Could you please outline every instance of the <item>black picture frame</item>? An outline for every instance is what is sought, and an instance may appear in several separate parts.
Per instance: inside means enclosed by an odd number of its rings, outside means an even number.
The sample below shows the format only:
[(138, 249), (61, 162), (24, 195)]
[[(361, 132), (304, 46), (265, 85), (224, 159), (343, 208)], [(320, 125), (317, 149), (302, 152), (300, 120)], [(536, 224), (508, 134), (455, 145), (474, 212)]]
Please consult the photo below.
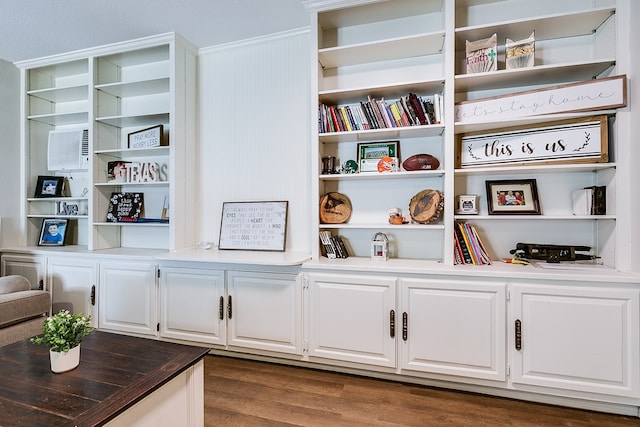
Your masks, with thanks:
[(494, 180), (486, 181), (486, 186), (488, 209), (488, 215), (540, 215), (541, 213), (536, 181), (535, 179), (525, 179), (521, 180)]
[(38, 176), (34, 197), (39, 198), (62, 197), (64, 188), (64, 177), (52, 176)]
[(56, 218), (54, 219), (44, 219), (42, 223), (41, 230), (38, 242), (38, 246), (64, 246), (66, 233), (68, 225), (68, 220)]

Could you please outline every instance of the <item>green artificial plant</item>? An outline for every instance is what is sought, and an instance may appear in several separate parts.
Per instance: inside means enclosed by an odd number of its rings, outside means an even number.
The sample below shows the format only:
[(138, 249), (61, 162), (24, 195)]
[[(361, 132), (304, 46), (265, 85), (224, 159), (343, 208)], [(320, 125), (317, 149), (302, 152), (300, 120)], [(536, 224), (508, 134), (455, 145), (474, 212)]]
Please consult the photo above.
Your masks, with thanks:
[(72, 314), (67, 310), (60, 310), (59, 312), (45, 319), (43, 329), (43, 335), (31, 338), (31, 342), (37, 344), (46, 344), (52, 350), (58, 352), (67, 352), (81, 343), (82, 339), (95, 329), (90, 326), (91, 316), (84, 317), (83, 313)]

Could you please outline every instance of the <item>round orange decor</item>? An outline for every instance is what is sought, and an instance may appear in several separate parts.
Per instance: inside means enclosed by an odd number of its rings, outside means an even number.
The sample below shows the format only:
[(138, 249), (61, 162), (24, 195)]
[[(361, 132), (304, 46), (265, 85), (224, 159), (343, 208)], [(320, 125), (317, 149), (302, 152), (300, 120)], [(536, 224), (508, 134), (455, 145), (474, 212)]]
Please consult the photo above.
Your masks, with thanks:
[(393, 172), (394, 170), (394, 160), (390, 157), (382, 157), (379, 161), (377, 165), (377, 170), (382, 173), (385, 172)]
[(410, 201), (409, 208), (410, 215), (414, 222), (425, 224), (433, 222), (440, 218), (444, 207), (444, 199), (442, 194), (439, 190), (427, 189), (421, 191), (412, 197)]
[(350, 200), (346, 195), (336, 192), (329, 192), (321, 197), (319, 213), (321, 223), (330, 224), (338, 224), (347, 222), (352, 212), (352, 206)]

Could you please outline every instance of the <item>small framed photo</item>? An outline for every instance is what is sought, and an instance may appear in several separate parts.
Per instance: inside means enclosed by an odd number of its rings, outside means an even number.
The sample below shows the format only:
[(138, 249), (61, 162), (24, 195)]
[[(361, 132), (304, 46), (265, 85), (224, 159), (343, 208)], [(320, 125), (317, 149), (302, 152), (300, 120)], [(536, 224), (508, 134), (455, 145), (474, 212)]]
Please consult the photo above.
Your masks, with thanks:
[(60, 197), (63, 195), (64, 183), (64, 177), (50, 176), (38, 176), (35, 193), (34, 197), (39, 198), (56, 197)]
[(489, 215), (541, 215), (536, 183), (536, 179), (525, 179), (523, 180), (502, 180), (486, 181), (486, 186)]
[(63, 246), (68, 223), (68, 219), (44, 219), (42, 225), (38, 245), (41, 246)]
[(399, 141), (389, 141), (387, 142), (359, 143), (357, 147), (358, 170), (361, 172), (378, 172), (378, 162), (384, 157), (395, 158), (399, 158)]

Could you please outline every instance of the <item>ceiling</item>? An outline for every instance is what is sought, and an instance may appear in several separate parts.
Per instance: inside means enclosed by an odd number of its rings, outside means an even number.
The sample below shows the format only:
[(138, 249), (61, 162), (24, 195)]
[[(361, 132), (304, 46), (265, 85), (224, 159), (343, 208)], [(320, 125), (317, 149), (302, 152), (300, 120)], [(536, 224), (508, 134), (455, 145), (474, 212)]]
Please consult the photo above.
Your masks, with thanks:
[(300, 0), (0, 0), (0, 58), (10, 62), (14, 62), (62, 53), (174, 31), (199, 48), (231, 42), (303, 27), (309, 24), (308, 15)]

